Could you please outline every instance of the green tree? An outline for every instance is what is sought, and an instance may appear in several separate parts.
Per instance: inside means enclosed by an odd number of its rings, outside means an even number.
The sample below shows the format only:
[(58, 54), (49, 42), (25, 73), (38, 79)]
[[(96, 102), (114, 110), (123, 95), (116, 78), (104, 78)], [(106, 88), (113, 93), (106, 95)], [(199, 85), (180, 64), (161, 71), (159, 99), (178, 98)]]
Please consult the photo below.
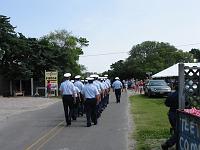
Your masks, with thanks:
[(198, 49), (193, 48), (193, 49), (190, 50), (192, 51), (188, 52), (194, 55), (192, 56), (196, 59), (197, 59), (198, 62), (200, 62), (200, 50)]
[(79, 56), (83, 54), (82, 48), (85, 46), (88, 46), (89, 41), (86, 40), (86, 38), (79, 37), (79, 38), (74, 36), (70, 33), (65, 30), (57, 30), (54, 32), (52, 32), (40, 39), (43, 40), (47, 40), (53, 48), (55, 53), (54, 58), (54, 59), (56, 66), (59, 66), (59, 68), (57, 68), (62, 75), (66, 72), (70, 72), (74, 75), (76, 74), (80, 74), (82, 69), (80, 64), (78, 64)]
[(58, 70), (59, 74), (62, 75), (66, 72), (70, 72), (74, 74), (80, 73), (82, 68), (84, 71), (84, 67), (79, 64), (78, 65), (79, 55), (83, 54), (82, 47), (88, 46), (88, 41), (84, 38), (80, 37), (76, 37), (69, 33), (65, 30), (56, 31), (49, 34), (45, 36), (40, 39), (32, 38), (26, 38), (23, 34), (15, 32), (15, 28), (10, 23), (10, 18), (5, 16), (0, 16), (0, 72), (5, 78), (10, 79), (29, 79), (32, 77), (36, 80), (44, 80), (44, 70)]
[(179, 62), (192, 62), (193, 58), (191, 53), (185, 52), (181, 51), (183, 50), (179, 50), (173, 46), (168, 43), (152, 41), (146, 41), (142, 43), (134, 46), (133, 46), (129, 53), (130, 55), (123, 63), (119, 61), (111, 65), (111, 74), (114, 74), (120, 76), (124, 78), (131, 78), (133, 77), (141, 79), (145, 78), (146, 74), (146, 72), (152, 72), (153, 74), (158, 72), (170, 66)]
[(12, 79), (21, 79), (28, 78), (31, 74), (31, 73), (25, 61), (27, 58), (26, 53), (28, 49), (28, 46), (26, 42), (26, 38), (20, 33), (17, 33), (14, 31), (15, 27), (13, 27), (10, 23), (10, 18), (5, 16), (2, 16), (1, 14), (0, 19), (0, 73), (5, 77), (3, 78)]

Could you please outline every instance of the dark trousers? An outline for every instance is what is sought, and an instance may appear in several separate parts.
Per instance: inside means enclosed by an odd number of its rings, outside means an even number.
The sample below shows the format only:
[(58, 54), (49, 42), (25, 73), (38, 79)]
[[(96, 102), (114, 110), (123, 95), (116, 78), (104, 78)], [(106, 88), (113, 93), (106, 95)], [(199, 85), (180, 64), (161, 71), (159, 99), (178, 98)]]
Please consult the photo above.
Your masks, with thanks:
[(121, 89), (115, 89), (116, 102), (119, 103), (120, 103), (121, 91)]
[(62, 99), (63, 103), (63, 104), (65, 115), (66, 122), (68, 125), (71, 124), (71, 120), (73, 105), (73, 100), (74, 102), (72, 95), (63, 95)]
[(171, 147), (176, 144), (177, 133), (176, 126), (176, 112), (174, 111), (169, 111), (168, 116), (169, 121), (173, 130), (173, 132), (171, 136), (166, 142), (165, 144), (169, 147)]
[(75, 103), (73, 103), (72, 114), (71, 112), (72, 116), (72, 119), (75, 120), (76, 120), (76, 119), (78, 115), (79, 99), (77, 96), (76, 99)]
[(86, 99), (85, 104), (86, 116), (87, 120), (87, 124), (91, 124), (91, 121), (95, 123), (96, 125), (97, 121), (97, 117), (96, 106), (96, 102), (97, 104), (96, 98), (92, 98), (94, 99)]
[(80, 98), (81, 98), (79, 102), (78, 109), (78, 116), (81, 115), (82, 116), (84, 112), (84, 99), (82, 94), (80, 92)]
[(109, 92), (106, 97), (107, 101), (107, 104), (109, 104)]

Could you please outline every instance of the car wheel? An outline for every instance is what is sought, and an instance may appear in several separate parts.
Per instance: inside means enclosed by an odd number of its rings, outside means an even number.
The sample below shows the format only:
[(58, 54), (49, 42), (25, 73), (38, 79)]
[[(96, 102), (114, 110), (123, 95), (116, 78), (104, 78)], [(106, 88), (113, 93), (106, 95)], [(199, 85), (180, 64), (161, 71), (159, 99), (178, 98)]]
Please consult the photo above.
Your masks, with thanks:
[(148, 91), (147, 95), (148, 93), (148, 97), (149, 97), (153, 96), (151, 95), (151, 91)]

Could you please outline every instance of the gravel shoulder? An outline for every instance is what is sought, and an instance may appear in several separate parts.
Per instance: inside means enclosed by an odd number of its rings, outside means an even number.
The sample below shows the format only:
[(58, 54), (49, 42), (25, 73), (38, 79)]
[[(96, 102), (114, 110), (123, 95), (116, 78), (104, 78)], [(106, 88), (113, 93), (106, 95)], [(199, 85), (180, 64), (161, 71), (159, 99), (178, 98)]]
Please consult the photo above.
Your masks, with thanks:
[(45, 108), (61, 100), (62, 99), (56, 98), (50, 98), (32, 97), (11, 97), (7, 98), (3, 97), (0, 97), (0, 122), (2, 122), (6, 119), (7, 119), (12, 116), (18, 114), (29, 111), (32, 111)]

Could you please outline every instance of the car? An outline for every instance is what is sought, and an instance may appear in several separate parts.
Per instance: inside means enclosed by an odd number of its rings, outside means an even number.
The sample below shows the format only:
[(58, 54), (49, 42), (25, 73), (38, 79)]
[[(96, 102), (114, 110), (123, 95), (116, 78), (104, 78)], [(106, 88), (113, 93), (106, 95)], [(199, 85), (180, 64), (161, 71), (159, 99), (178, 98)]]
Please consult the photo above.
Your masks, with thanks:
[(148, 80), (145, 84), (144, 89), (145, 95), (147, 95), (149, 97), (153, 96), (160, 95), (164, 96), (169, 94), (170, 92), (171, 94), (171, 89), (168, 85), (164, 80)]

